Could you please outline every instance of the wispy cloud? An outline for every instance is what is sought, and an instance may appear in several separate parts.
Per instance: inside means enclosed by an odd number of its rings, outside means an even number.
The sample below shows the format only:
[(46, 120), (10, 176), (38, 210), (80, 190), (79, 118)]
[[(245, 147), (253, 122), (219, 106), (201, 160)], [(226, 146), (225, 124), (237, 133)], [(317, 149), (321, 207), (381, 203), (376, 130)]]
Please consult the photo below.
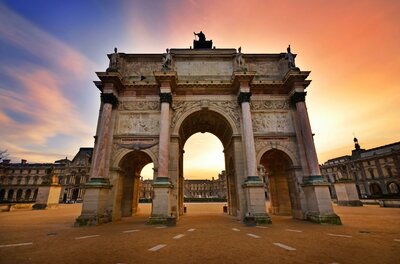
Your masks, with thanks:
[[(3, 122), (0, 132), (0, 136), (4, 141), (5, 147), (12, 151), (28, 151), (22, 146), (31, 145), (45, 145), (48, 139), (60, 134), (69, 135), (73, 135), (77, 137), (90, 137), (91, 128), (86, 125), (83, 121), (79, 119), (79, 113), (74, 105), (68, 100), (63, 95), (60, 81), (48, 70), (35, 67), (28, 70), (28, 68), (19, 69), (15, 68), (6, 68), (5, 71), (13, 78), (18, 81), (22, 88), (20, 92), (11, 91), (0, 86), (0, 118)], [(18, 121), (10, 112), (24, 117), (24, 122)]]
[[(69, 146), (65, 146), (67, 138), (75, 138), (79, 145), (86, 139), (90, 139), (94, 129), (88, 126), (87, 122), (83, 121), (76, 105), (65, 96), (74, 88), (70, 86), (71, 80), (87, 81), (89, 73), (94, 72), (94, 63), (75, 49), (51, 35), (4, 5), (0, 3), (0, 39), (14, 47), (36, 57), (36, 61), (24, 62), (18, 61), (1, 67), (2, 72), (13, 82), (0, 82), (0, 126), (1, 149), (7, 149), (13, 158), (26, 158), (36, 162), (53, 161), (61, 155), (71, 154)], [(49, 146), (49, 140), (60, 137), (57, 148)]]
[(55, 67), (72, 74), (77, 77), (87, 76), (87, 69), (93, 65), (87, 58), (75, 50), (56, 38), (39, 28), (4, 5), (0, 3), (0, 38), (24, 50)]

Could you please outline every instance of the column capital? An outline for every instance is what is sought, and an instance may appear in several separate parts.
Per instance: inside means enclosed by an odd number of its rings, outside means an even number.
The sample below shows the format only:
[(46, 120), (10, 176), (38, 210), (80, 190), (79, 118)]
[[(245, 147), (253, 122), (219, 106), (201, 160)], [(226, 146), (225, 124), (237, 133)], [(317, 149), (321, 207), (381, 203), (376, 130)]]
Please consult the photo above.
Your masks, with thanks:
[(101, 93), (101, 100), (104, 104), (108, 103), (112, 105), (114, 109), (115, 108), (117, 107), (119, 102), (117, 97), (112, 93)]
[(293, 105), (294, 104), (295, 104), (299, 102), (305, 102), (305, 97), (307, 93), (308, 92), (295, 92), (291, 97), (290, 99)]
[(160, 98), (160, 103), (167, 103), (172, 104), (172, 94), (167, 92), (163, 93), (162, 91), (160, 94), (159, 92)]
[(252, 94), (251, 92), (240, 92), (237, 99), (238, 100), (238, 104), (240, 105), (244, 102), (250, 102), (250, 98)]

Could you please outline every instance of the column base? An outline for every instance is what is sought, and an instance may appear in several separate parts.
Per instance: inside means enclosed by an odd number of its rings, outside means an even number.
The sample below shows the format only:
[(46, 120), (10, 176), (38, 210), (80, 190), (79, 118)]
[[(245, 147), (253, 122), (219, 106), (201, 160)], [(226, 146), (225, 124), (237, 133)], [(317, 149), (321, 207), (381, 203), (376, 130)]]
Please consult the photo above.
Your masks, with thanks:
[(307, 220), (314, 223), (325, 224), (341, 225), (342, 224), (341, 220), (339, 216), (335, 214), (321, 215), (313, 213), (307, 213), (306, 217), (306, 221)]
[(249, 216), (245, 216), (243, 220), (243, 223), (248, 226), (252, 226), (268, 224), (272, 224), (272, 221), (269, 215), (267, 214), (258, 214), (260, 215)]
[(109, 191), (111, 187), (108, 179), (100, 178), (92, 178), (85, 186), (85, 194), (83, 202), (81, 215), (77, 218), (74, 225), (75, 227), (86, 226), (93, 226), (113, 221), (112, 220), (112, 214), (110, 210), (106, 210), (106, 204)]
[(337, 201), (337, 205), (340, 206), (359, 207), (363, 206), (362, 202), (359, 200), (349, 200), (347, 201)]
[(329, 189), (330, 184), (320, 175), (311, 175), (313, 176), (304, 177), (302, 186), (306, 198), (307, 206), (307, 210), (305, 216), (306, 219), (312, 222), (317, 223), (321, 223), (341, 225), (341, 221), (339, 216), (334, 213), (330, 196)]
[(243, 221), (246, 225), (268, 224), (272, 223), (270, 216), (266, 213), (265, 203), (264, 184), (261, 179), (257, 176), (248, 176), (243, 186), (245, 190), (247, 199), (248, 209), (247, 207), (248, 213), (244, 216)]
[(38, 210), (53, 209), (58, 208), (59, 203), (59, 199), (61, 192), (61, 185), (57, 184), (44, 184), (39, 187), (38, 194), (36, 200), (36, 202), (32, 207), (33, 210)]
[(172, 226), (176, 226), (176, 217), (155, 216), (150, 216), (150, 217), (147, 222), (147, 224), (152, 225), (161, 225)]
[(351, 181), (347, 180), (343, 180), (334, 184), (335, 189), (337, 197), (337, 204), (340, 206), (363, 206), (362, 202), (358, 199), (358, 194), (355, 183)]
[[(150, 224), (167, 224), (177, 220), (176, 219), (175, 216), (170, 213), (170, 190), (173, 186), (168, 177), (157, 177), (153, 184), (153, 189), (154, 193), (152, 201), (152, 212), (150, 217), (147, 223)], [(172, 220), (173, 217), (176, 220)]]

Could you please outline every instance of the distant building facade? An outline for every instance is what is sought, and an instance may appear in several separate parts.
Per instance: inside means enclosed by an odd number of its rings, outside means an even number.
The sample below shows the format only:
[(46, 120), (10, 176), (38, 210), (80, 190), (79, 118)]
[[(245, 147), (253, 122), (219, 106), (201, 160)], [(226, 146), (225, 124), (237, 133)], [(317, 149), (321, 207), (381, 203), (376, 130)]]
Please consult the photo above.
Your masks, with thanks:
[[(205, 179), (191, 180), (184, 180), (184, 198), (227, 198), (226, 174), (224, 170), (219, 174), (217, 179), (212, 178), (212, 180)], [(140, 199), (151, 199), (153, 189), (152, 185), (153, 181), (151, 180), (145, 180), (141, 179), (140, 186)]]
[(60, 197), (60, 202), (68, 203), (73, 202), (79, 202), (83, 199), (84, 189), (84, 185), (87, 181), (89, 177), (90, 166), (93, 148), (81, 148), (75, 156), (72, 161), (67, 159), (58, 160), (53, 163), (28, 163), (25, 159), (18, 163), (11, 163), (10, 160), (4, 160), (0, 165), (0, 202), (35, 202), (39, 187), (51, 172), (58, 176), (62, 189)]
[(337, 198), (333, 184), (342, 181), (353, 181), (356, 185), (359, 196), (361, 198), (373, 197), (389, 195), (400, 196), (400, 142), (382, 146), (375, 148), (366, 150), (361, 148), (356, 137), (354, 138), (355, 148), (352, 152), (352, 154), (331, 159), (321, 165), (321, 174), (332, 184), (330, 190), (332, 198)]

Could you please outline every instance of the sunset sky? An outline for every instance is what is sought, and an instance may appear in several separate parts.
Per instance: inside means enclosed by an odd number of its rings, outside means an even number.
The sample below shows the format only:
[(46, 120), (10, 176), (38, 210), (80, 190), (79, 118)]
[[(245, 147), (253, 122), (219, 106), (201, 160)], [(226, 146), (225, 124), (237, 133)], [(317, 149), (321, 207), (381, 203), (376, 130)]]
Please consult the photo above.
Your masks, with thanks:
[[(51, 162), (66, 156), (71, 159), (81, 146), (92, 146), (99, 107), (99, 92), (92, 82), (97, 79), (94, 71), (104, 71), (108, 65), (107, 53), (111, 53), (114, 47), (124, 53), (162, 53), (167, 48), (187, 48), (192, 44), (193, 32), (202, 30), (217, 48), (236, 48), (241, 46), (244, 53), (276, 53), (285, 52), (287, 45), (291, 44), (292, 52), (297, 54), (296, 65), (303, 70), (310, 70), (312, 83), (308, 88), (307, 103), (320, 164), (339, 155), (350, 154), (353, 144), (352, 139), (355, 134), (364, 149), (400, 141), (400, 83), (397, 79), (400, 75), (400, 0), (320, 1), (214, 0), (168, 0), (116, 1), (94, 0), (82, 1), (2, 0), (0, 6), (0, 149), (7, 149), (14, 163), (23, 158), (31, 162)], [(193, 178), (214, 178), (224, 168), (221, 144), (216, 137), (204, 134), (190, 138), (185, 146), (185, 176)]]

